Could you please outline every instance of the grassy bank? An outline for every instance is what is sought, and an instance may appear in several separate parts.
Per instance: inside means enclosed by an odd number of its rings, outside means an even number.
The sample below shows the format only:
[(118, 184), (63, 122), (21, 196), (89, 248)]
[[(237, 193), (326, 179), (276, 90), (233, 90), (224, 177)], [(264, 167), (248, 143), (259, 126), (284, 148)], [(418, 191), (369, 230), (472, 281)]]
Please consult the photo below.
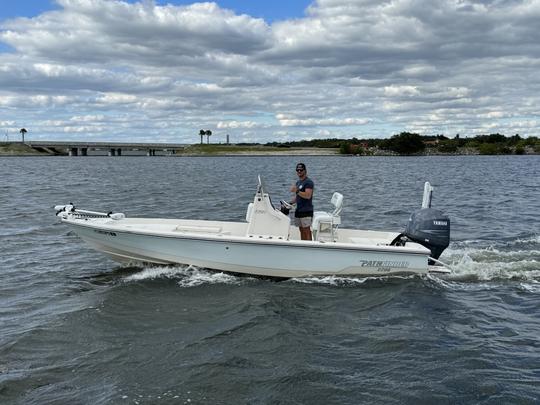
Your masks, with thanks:
[[(175, 156), (241, 156), (290, 155), (335, 155), (339, 154), (339, 149), (335, 148), (299, 147), (280, 147), (261, 145), (237, 145), (215, 144), (195, 144), (176, 151)], [(40, 152), (20, 142), (0, 142), (0, 156), (44, 156), (53, 155), (46, 152)]]
[(188, 146), (183, 150), (177, 152), (177, 155), (191, 156), (204, 155), (216, 156), (241, 155), (335, 155), (339, 153), (338, 148), (318, 148), (314, 147), (298, 148), (288, 148), (260, 145), (237, 145), (215, 144), (197, 144)]
[(47, 153), (39, 152), (29, 146), (24, 144), (20, 142), (4, 142), (0, 144), (0, 156), (47, 156)]

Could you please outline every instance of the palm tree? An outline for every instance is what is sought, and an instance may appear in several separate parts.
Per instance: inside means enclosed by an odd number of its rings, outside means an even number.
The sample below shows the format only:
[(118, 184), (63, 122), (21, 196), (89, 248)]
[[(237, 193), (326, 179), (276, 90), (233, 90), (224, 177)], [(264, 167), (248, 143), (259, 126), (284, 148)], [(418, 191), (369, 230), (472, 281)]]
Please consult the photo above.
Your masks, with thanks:
[(24, 137), (27, 132), (28, 132), (25, 128), (21, 128), (19, 132), (21, 133), (22, 137), (22, 143), (24, 143), (25, 142)]
[(207, 135), (206, 134), (206, 131), (202, 129), (199, 132), (199, 134), (201, 138), (201, 144), (203, 144), (203, 136)]
[(212, 131), (211, 130), (207, 130), (206, 129), (205, 134), (207, 137), (207, 144), (209, 144), (209, 138), (212, 134)]

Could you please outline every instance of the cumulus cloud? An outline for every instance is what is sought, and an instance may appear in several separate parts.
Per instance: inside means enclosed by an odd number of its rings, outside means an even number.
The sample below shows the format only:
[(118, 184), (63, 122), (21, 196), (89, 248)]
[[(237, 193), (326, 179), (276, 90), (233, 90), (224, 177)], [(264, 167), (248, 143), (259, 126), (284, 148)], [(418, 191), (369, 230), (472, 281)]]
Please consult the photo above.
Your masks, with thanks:
[(235, 13), (209, 1), (183, 6), (159, 5), (152, 1), (128, 2), (117, 0), (57, 0), (59, 8), (32, 18), (18, 18), (0, 22), (0, 40), (13, 50), (0, 52), (0, 122), (7, 131), (29, 126), (32, 136), (44, 138), (66, 137), (106, 139), (114, 136), (196, 143), (200, 127), (212, 129), (216, 135), (228, 133), (240, 140), (261, 141), (301, 138), (366, 136), (386, 137), (403, 130), (417, 130), (423, 133), (473, 134), (498, 130), (509, 134), (538, 135), (540, 95), (540, 31), (536, 28), (540, 17), (540, 0), (314, 0), (303, 17), (269, 23), (262, 19)]
[(216, 126), (219, 129), (230, 129), (251, 128), (261, 128), (267, 126), (266, 124), (260, 123), (253, 121), (237, 121), (233, 120), (231, 121), (226, 121), (228, 122), (220, 121), (218, 122)]
[(305, 126), (309, 127), (316, 126), (348, 126), (365, 125), (370, 121), (368, 119), (352, 118), (331, 118), (317, 119), (313, 118), (301, 119), (295, 118), (289, 115), (283, 114), (278, 114), (276, 117), (280, 123), (281, 126)]

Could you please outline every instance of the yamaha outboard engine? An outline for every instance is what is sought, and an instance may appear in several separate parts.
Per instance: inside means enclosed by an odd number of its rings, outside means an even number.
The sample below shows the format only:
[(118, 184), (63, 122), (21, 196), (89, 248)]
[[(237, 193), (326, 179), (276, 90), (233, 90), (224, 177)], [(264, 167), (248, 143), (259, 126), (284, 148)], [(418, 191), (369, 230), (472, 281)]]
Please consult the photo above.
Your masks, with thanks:
[[(414, 212), (410, 217), (408, 223), (404, 232), (393, 240), (392, 245), (403, 245), (409, 240), (421, 244), (430, 250), (432, 259), (438, 259), (444, 250), (449, 246), (450, 240), (450, 221), (449, 217), (438, 210), (431, 208), (431, 201), (433, 188), (427, 181), (425, 184), (422, 208)], [(429, 264), (433, 264), (431, 260)]]
[(414, 212), (410, 217), (407, 225), (404, 234), (409, 240), (416, 242), (431, 250), (431, 258), (438, 259), (444, 250), (449, 246), (450, 238), (450, 221), (448, 217), (440, 211), (430, 208), (423, 208)]

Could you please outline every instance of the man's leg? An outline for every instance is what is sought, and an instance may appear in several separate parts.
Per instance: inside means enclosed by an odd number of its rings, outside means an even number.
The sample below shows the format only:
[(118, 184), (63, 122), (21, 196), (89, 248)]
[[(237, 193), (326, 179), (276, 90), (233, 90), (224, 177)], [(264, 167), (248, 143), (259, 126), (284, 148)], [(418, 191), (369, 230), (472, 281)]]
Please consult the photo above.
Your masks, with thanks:
[(312, 240), (312, 236), (310, 227), (299, 227), (302, 241), (303, 240)]

